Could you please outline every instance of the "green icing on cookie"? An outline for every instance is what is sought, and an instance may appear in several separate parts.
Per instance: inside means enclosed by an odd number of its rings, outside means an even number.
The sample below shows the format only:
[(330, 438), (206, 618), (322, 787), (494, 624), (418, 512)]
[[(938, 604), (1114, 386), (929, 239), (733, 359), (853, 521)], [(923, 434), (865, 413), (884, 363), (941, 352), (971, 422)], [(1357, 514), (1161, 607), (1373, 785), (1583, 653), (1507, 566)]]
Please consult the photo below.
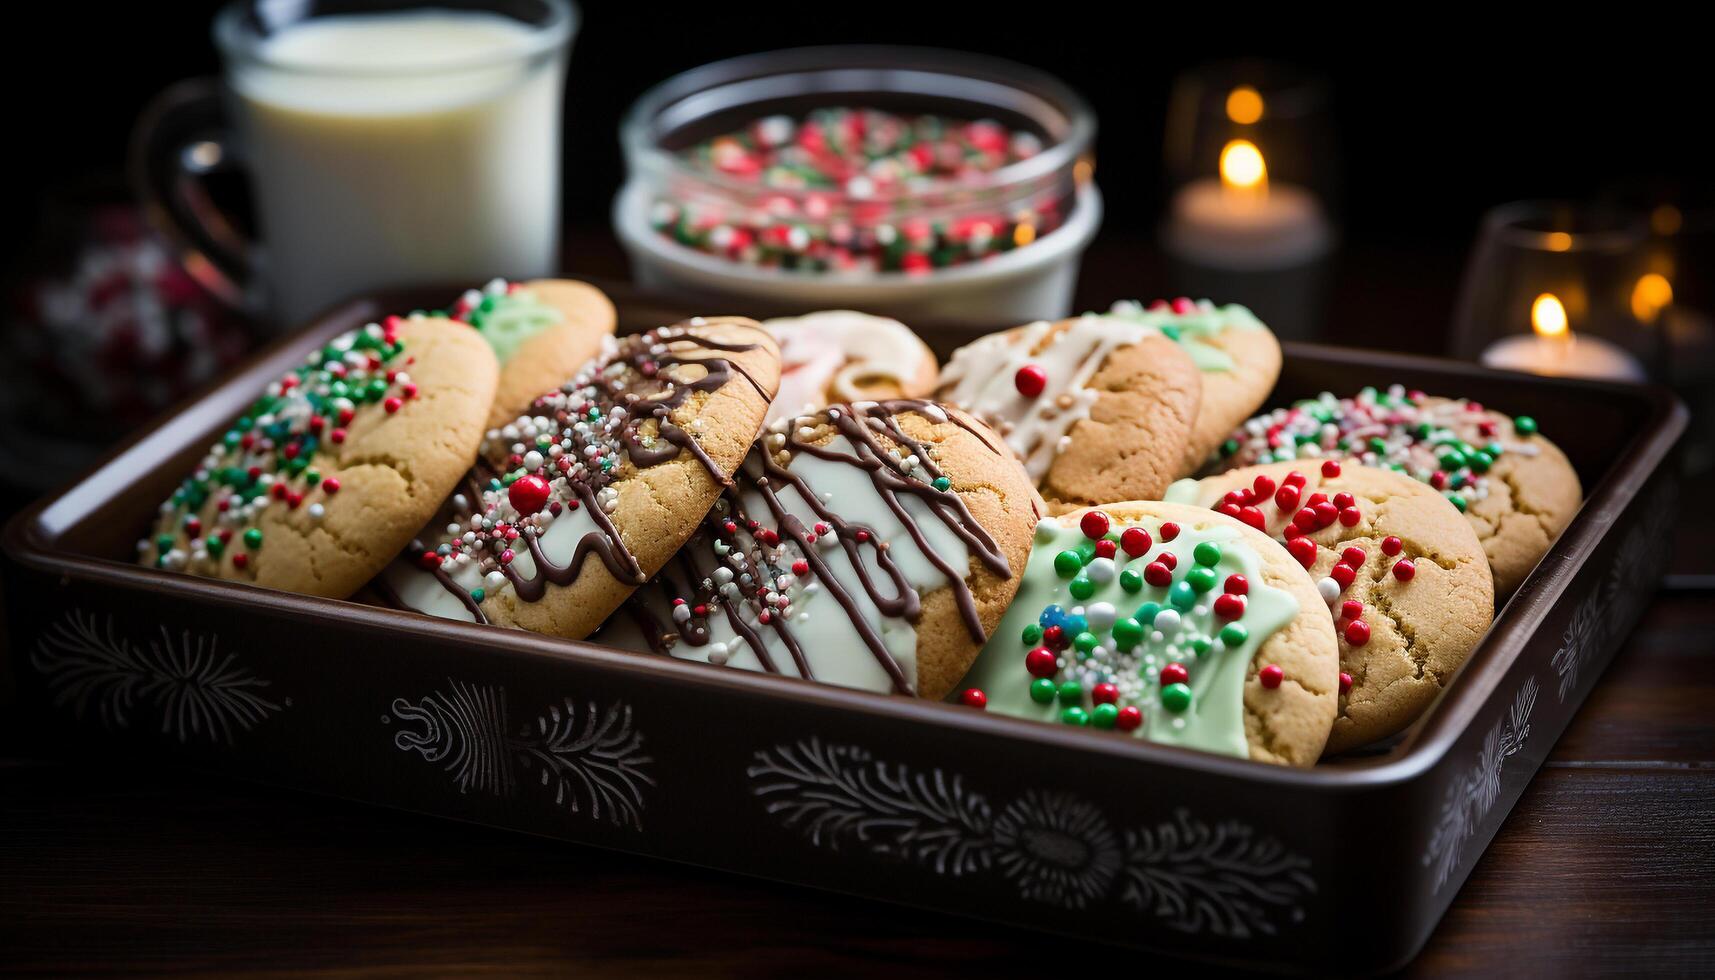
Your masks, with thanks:
[(455, 316), (478, 329), (503, 365), (515, 355), (520, 346), (545, 328), (563, 322), (564, 316), (559, 308), (541, 302), (532, 291), (515, 287), (502, 291), (487, 291), (481, 300)]
[(1229, 371), (1234, 369), (1235, 363), (1230, 355), (1206, 341), (1226, 329), (1258, 330), (1265, 327), (1246, 307), (1236, 304), (1217, 306), (1205, 301), (1186, 312), (1175, 312), (1171, 307), (1147, 308), (1137, 301), (1119, 301), (1114, 304), (1107, 316), (1151, 326), (1180, 344), (1197, 367), (1204, 372)]
[[(1295, 619), (1300, 606), (1292, 595), (1261, 582), (1261, 560), (1237, 529), (1218, 525), (1198, 530), (1151, 518), (1126, 525), (1099, 520), (1100, 540), (1047, 519), (1038, 524), (1032, 552), (1015, 599), (961, 687), (983, 690), (989, 711), (1038, 720), (1119, 730), (1154, 741), (1248, 758), (1242, 691), (1248, 668), (1262, 642)], [(1083, 566), (1069, 578), (1055, 561), (1067, 553), (1081, 558)], [(1087, 546), (1103, 539), (1114, 543), (1114, 558), (1106, 558)], [(1168, 551), (1175, 557), (1172, 569), (1159, 560)]]

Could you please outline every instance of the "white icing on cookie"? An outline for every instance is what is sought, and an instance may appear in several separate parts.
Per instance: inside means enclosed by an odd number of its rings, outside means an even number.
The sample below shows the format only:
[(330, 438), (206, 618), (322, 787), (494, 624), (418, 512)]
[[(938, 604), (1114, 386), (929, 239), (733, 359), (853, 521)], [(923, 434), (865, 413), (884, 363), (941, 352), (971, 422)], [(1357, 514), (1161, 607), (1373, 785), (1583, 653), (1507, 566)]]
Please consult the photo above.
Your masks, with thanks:
[[(995, 426), (1024, 461), (1033, 480), (1040, 483), (1069, 441), (1072, 427), (1088, 415), (1099, 394), (1085, 387), (1112, 352), (1160, 333), (1155, 326), (1110, 316), (1086, 314), (1049, 339), (1042, 351), (1032, 353), (1055, 326), (1046, 320), (1033, 323), (1013, 333), (991, 334), (957, 350), (942, 374), (941, 400), (960, 406)], [(1034, 364), (1047, 376), (1044, 390), (1033, 399), (1019, 392), (1015, 377), (1021, 368)]]
[(853, 401), (867, 394), (858, 384), (868, 378), (894, 382), (906, 395), (909, 382), (920, 374), (925, 353), (922, 342), (900, 321), (847, 310), (819, 311), (799, 317), (769, 319), (761, 326), (775, 337), (781, 348), (782, 371), (779, 391), (770, 408), (768, 421), (792, 417), (831, 403)]

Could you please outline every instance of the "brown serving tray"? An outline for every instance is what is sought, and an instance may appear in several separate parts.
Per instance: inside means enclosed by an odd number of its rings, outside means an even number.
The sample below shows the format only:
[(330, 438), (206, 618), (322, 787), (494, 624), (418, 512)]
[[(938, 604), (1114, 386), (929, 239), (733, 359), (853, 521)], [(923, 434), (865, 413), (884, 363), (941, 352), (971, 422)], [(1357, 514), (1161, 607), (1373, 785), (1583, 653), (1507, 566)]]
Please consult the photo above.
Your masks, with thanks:
[[(1670, 453), (1685, 424), (1685, 409), (1660, 389), (1537, 379), (1442, 361), (1291, 344), (1273, 402), (1394, 381), (1535, 416), (1578, 467), (1588, 498), (1576, 520), (1508, 604), (1439, 703), (1393, 744), (1368, 756), (1299, 771), (915, 701), (140, 568), (128, 558), (154, 507), (258, 389), (328, 337), (392, 311), (433, 304), (446, 290), (351, 302), (278, 343), (123, 447), (73, 486), (14, 517), (3, 536), (9, 650), (28, 724), (59, 744), (172, 762), (284, 786), (1182, 956), (1280, 969), (1369, 973), (1405, 963), (1422, 945), (1490, 839), (1638, 617), (1662, 570), (1678, 488)], [(620, 296), (631, 323), (672, 314)], [(963, 337), (947, 331), (931, 338), (943, 351)]]

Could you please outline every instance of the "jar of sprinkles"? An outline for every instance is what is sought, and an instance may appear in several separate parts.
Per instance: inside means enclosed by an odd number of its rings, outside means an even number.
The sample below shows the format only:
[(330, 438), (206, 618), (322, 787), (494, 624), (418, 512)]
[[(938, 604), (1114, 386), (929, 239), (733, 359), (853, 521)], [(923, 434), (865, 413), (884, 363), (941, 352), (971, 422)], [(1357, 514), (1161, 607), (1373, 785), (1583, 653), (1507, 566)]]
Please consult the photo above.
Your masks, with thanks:
[(1100, 223), (1101, 200), (1091, 180), (1094, 119), (1084, 101), (1056, 79), (1021, 65), (969, 55), (915, 48), (845, 47), (799, 49), (736, 58), (695, 69), (654, 87), (633, 106), (620, 130), (630, 175), (615, 204), (614, 222), (641, 284), (716, 301), (740, 301), (762, 311), (849, 307), (916, 320), (998, 320), (1063, 316), (1069, 312), (1079, 257)]

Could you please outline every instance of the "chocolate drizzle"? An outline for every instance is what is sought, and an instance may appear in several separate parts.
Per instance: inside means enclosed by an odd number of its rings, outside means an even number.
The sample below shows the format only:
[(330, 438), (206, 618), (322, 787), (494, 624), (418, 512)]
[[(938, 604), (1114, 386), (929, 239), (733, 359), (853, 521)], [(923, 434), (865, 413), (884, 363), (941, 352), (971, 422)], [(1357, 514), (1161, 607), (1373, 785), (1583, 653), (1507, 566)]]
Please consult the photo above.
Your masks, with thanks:
[[(902, 431), (896, 415), (907, 411), (953, 422), (975, 435), (992, 453), (1005, 454), (962, 418), (923, 400), (902, 399), (842, 406), (814, 416), (814, 430), (807, 439), (796, 424), (758, 439), (717, 507), (673, 563), (657, 576), (654, 590), (634, 595), (626, 605), (653, 649), (666, 654), (677, 641), (699, 648), (710, 644), (709, 617), (720, 614), (768, 672), (781, 672), (765, 641), (771, 629), (803, 678), (815, 679), (808, 657), (787, 616), (767, 601), (769, 587), (794, 561), (779, 545), (790, 538), (806, 569), (794, 579), (811, 578), (841, 606), (859, 637), (899, 693), (911, 693), (915, 685), (868, 619), (856, 596), (831, 568), (836, 546), (873, 607), (884, 616), (914, 621), (921, 615), (921, 598), (891, 555), (892, 546), (875, 528), (841, 517), (836, 501), (825, 501), (806, 479), (781, 462), (778, 455), (802, 453), (862, 471), (923, 556), (946, 577), (969, 635), (979, 644), (987, 638), (963, 568), (957, 568), (935, 549), (902, 495), (913, 495), (990, 570), (1003, 577), (1012, 574), (1005, 556), (956, 491), (935, 489), (932, 481), (943, 475), (928, 448)], [(816, 517), (811, 527), (788, 510), (780, 492), (790, 486)], [(681, 599), (691, 614), (664, 624), (654, 611), (665, 601)], [(717, 581), (715, 572), (725, 566), (737, 581), (761, 585), (750, 592)], [(825, 444), (823, 423), (845, 438), (848, 446)], [(757, 501), (767, 511), (759, 517), (749, 509)], [(917, 468), (907, 468), (905, 456), (916, 456)], [(823, 534), (835, 535), (835, 546), (820, 541)]]
[[(537, 602), (547, 594), (549, 584), (567, 588), (577, 580), (587, 557), (594, 553), (617, 581), (641, 586), (648, 578), (602, 505), (601, 491), (628, 473), (673, 461), (687, 450), (720, 486), (731, 486), (730, 476), (709, 456), (695, 436), (670, 418), (695, 392), (716, 392), (738, 375), (766, 401), (772, 394), (739, 364), (723, 356), (686, 356), (694, 350), (729, 354), (757, 349), (760, 345), (722, 342), (694, 332), (700, 321), (688, 322), (620, 340), (614, 355), (590, 365), (579, 378), (532, 404), (529, 416), (544, 416), (551, 420), (547, 432), (564, 451), (553, 462), (572, 460), (557, 473), (547, 466), (539, 474), (554, 481), (558, 520), (565, 520), (581, 508), (597, 526), (579, 538), (568, 564), (556, 564), (546, 553), (540, 538), (546, 531), (526, 517), (512, 524), (519, 533), (514, 539), (492, 539), (488, 554), (498, 557), (502, 548), (523, 546), (530, 554), (534, 570), (525, 575), (515, 562), (495, 562), (521, 601)], [(502, 473), (496, 466), (493, 447), (484, 447), (489, 454), (466, 476), (466, 491), (476, 510), (505, 527), (495, 514), (506, 498)], [(477, 599), (439, 563), (427, 568), (440, 585), (455, 595), (478, 622), (486, 622)], [(702, 375), (690, 381), (674, 377), (675, 368), (700, 367)], [(510, 473), (524, 474), (520, 456), (500, 456)], [(409, 560), (422, 563), (425, 548), (415, 541)], [(615, 459), (604, 467), (594, 461), (622, 453), (631, 470)], [(624, 413), (617, 428), (610, 424), (616, 412)], [(469, 511), (451, 518), (469, 520)], [(597, 411), (594, 421), (584, 413)]]

